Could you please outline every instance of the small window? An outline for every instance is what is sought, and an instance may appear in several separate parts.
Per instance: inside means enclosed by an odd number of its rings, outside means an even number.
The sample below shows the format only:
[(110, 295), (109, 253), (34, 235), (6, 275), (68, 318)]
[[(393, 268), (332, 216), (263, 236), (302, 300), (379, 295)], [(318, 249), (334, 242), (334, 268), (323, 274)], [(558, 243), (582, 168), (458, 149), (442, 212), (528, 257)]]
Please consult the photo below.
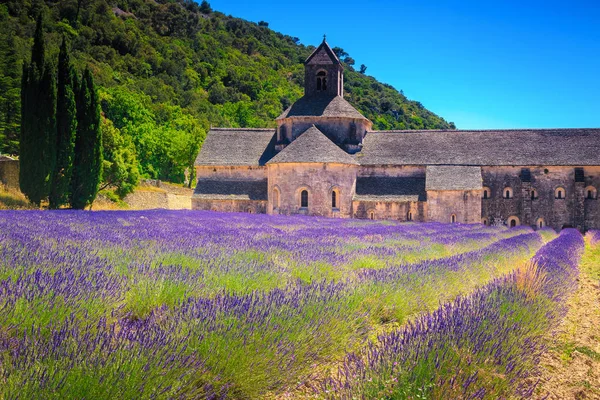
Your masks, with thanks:
[(506, 187), (503, 191), (503, 197), (506, 199), (512, 199), (513, 197), (513, 192), (512, 188), (508, 187)]
[(369, 215), (369, 218), (372, 220), (376, 219), (375, 218), (375, 214), (372, 210)]
[(248, 209), (247, 207), (247, 213), (252, 214), (253, 213), (253, 209), (249, 207)]
[(512, 228), (518, 226), (519, 226), (520, 223), (518, 217), (514, 216), (510, 216), (507, 221), (507, 225)]
[(336, 189), (334, 189), (331, 193), (331, 208), (340, 208), (340, 194), (338, 190)]
[(586, 196), (585, 194), (587, 200), (593, 200), (597, 198), (597, 191), (595, 187), (593, 186), (588, 186), (585, 190)]
[(489, 222), (488, 218), (484, 218), (486, 217), (482, 218), (482, 224), (486, 226), (490, 225), (489, 224)]
[(327, 89), (327, 75), (325, 71), (321, 71), (317, 73), (317, 91), (326, 91)]
[(299, 205), (303, 208), (308, 208), (308, 191), (306, 190), (302, 190), (301, 195), (301, 205)]
[(413, 217), (412, 216), (412, 212), (409, 211), (407, 214), (407, 221), (412, 221)]
[(543, 218), (538, 218), (536, 222), (536, 227), (539, 229), (541, 229), (545, 227), (545, 222)]
[(280, 206), (280, 194), (278, 189), (274, 187), (273, 192), (273, 207), (275, 208), (279, 208)]
[(566, 197), (566, 192), (564, 188), (560, 187), (555, 190), (555, 199), (565, 199)]
[(532, 189), (530, 194), (531, 198), (531, 200), (536, 200), (538, 197), (537, 191), (534, 189)]
[(450, 219), (451, 221), (451, 223), (456, 223), (456, 215), (454, 214), (452, 214)]
[(483, 199), (487, 200), (488, 199), (491, 197), (491, 190), (489, 188), (485, 187), (483, 189)]

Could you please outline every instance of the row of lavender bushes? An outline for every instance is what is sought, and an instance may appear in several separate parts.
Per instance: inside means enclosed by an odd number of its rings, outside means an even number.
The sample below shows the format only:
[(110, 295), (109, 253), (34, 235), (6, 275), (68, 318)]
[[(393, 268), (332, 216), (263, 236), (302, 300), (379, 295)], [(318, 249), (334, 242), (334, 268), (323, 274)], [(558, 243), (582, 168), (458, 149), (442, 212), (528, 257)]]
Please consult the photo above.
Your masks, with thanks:
[[(529, 267), (495, 281), (467, 296), (459, 298), (393, 332), (382, 334), (363, 351), (349, 354), (336, 372), (323, 379), (316, 379), (312, 388), (318, 397), (336, 399), (412, 399), (427, 398), (450, 399), (494, 399), (515, 396), (527, 398), (534, 393), (536, 383), (532, 375), (544, 350), (548, 332), (555, 328), (566, 312), (566, 300), (576, 287), (579, 263), (584, 247), (584, 240), (578, 231), (569, 228), (539, 250)], [(599, 240), (596, 232), (592, 240)]]
[(58, 212), (0, 212), (0, 398), (259, 398), (304, 385), (314, 371), (322, 371), (351, 350), (361, 349), (371, 336), (420, 312), (434, 310), (439, 301), (447, 301), (510, 271), (529, 258), (543, 245), (539, 235), (528, 229), (505, 230), (478, 225), (406, 224), (194, 212), (88, 213)]

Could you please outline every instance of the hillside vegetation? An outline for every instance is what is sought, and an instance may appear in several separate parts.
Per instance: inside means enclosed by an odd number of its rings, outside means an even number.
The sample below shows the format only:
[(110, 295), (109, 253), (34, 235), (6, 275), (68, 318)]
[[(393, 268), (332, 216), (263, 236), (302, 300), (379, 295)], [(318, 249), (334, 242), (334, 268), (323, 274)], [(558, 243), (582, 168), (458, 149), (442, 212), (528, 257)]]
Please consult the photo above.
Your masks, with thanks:
[[(184, 182), (186, 168), (190, 167), (209, 126), (254, 127), (274, 127), (274, 118), (303, 94), (303, 62), (315, 47), (300, 44), (298, 39), (270, 30), (266, 22), (254, 23), (213, 11), (208, 3), (199, 4), (189, 0), (73, 0), (52, 1), (36, 0), (9, 0), (0, 5), (0, 152), (18, 155), (21, 64), (29, 59), (36, 16), (43, 13), (49, 61), (55, 63), (62, 38), (68, 39), (74, 64), (79, 71), (89, 66), (100, 89), (106, 152), (114, 152), (116, 147), (127, 149), (125, 163), (136, 164), (143, 176), (178, 182)], [(375, 129), (453, 129), (454, 125), (427, 110), (418, 102), (409, 100), (400, 92), (354, 69), (352, 58), (338, 49), (346, 65), (346, 98), (373, 122)]]

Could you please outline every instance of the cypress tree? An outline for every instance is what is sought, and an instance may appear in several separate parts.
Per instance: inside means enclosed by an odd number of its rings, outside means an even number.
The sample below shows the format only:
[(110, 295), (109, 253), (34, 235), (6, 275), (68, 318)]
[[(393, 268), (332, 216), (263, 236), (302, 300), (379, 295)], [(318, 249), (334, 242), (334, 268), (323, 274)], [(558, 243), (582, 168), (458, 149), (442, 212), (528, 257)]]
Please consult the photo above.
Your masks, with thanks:
[(91, 205), (97, 194), (102, 171), (102, 142), (100, 124), (100, 108), (99, 99), (90, 69), (86, 69), (79, 85), (77, 96), (77, 133), (75, 143), (75, 151), (71, 184), (71, 191), (70, 202), (72, 207), (76, 209), (84, 209), (87, 205)]
[(56, 131), (55, 119), (56, 115), (56, 84), (52, 66), (45, 63), (45, 47), (41, 14), (37, 21), (31, 62), (28, 68), (24, 67), (22, 83), (22, 119), (20, 149), (20, 182), (21, 190), (29, 199), (33, 203), (39, 205), (49, 194), (51, 183), (51, 177), (55, 161)]
[(52, 186), (49, 198), (50, 208), (57, 209), (68, 201), (68, 193), (70, 185), (74, 154), (75, 138), (77, 127), (77, 115), (74, 88), (75, 73), (71, 63), (65, 37), (63, 40), (59, 55), (57, 86), (56, 131), (56, 161), (53, 174)]

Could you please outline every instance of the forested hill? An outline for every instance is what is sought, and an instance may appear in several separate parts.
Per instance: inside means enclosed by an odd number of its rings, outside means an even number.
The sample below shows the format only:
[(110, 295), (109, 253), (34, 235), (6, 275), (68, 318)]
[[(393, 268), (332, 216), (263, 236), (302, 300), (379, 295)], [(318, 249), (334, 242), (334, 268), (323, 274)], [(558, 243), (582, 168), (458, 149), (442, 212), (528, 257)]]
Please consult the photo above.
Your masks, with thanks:
[[(41, 12), (44, 16), (48, 57), (55, 62), (62, 37), (67, 37), (71, 48), (71, 55), (78, 70), (90, 65), (100, 90), (104, 120), (103, 129), (108, 132), (107, 146), (129, 146), (139, 161), (140, 171), (149, 177), (180, 181), (209, 126), (242, 127), (274, 127), (274, 118), (303, 94), (303, 62), (315, 47), (300, 44), (298, 39), (270, 30), (266, 22), (253, 23), (214, 11), (207, 2), (199, 4), (190, 0), (5, 0), (0, 7), (0, 152), (18, 154), (19, 90), (22, 62), (29, 59), (36, 18)], [(353, 68), (354, 60), (341, 49), (335, 49), (346, 64), (345, 97), (374, 123), (374, 129), (453, 129), (454, 125), (427, 110), (418, 102), (409, 100), (400, 92)]]

